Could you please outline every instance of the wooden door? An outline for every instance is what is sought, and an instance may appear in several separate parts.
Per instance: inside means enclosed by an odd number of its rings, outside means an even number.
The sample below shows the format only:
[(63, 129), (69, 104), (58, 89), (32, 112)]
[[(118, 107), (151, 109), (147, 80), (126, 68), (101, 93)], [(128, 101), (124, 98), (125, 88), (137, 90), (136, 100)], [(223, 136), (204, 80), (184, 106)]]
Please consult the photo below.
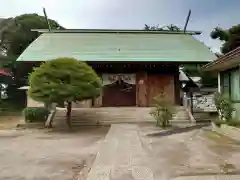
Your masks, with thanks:
[(114, 83), (109, 85), (106, 85), (104, 88), (102, 100), (102, 103), (104, 107), (108, 107), (123, 106), (136, 106), (136, 85), (129, 84), (124, 82), (125, 81), (118, 81)]

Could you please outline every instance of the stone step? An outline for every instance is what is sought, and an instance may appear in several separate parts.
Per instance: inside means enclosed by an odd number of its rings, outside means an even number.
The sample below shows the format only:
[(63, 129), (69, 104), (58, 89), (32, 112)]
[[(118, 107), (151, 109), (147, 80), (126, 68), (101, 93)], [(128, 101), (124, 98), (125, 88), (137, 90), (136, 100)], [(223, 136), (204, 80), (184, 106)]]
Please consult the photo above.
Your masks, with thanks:
[(172, 117), (172, 120), (178, 120), (185, 119), (189, 119), (189, 117), (185, 116), (187, 117)]
[[(112, 121), (104, 121), (100, 122), (94, 121), (96, 122), (91, 121), (87, 122), (88, 121), (72, 121), (72, 124), (78, 125), (80, 124), (84, 124), (97, 125), (97, 123), (101, 124), (102, 125), (107, 124), (105, 125), (110, 124), (119, 124), (117, 123), (121, 124), (123, 123), (132, 124), (137, 124), (142, 123), (146, 124), (147, 123), (152, 124), (156, 122), (155, 120), (151, 121), (143, 121), (137, 122), (139, 121), (133, 121), (129, 120), (129, 121), (124, 120), (124, 121), (119, 120), (116, 120)], [(187, 123), (191, 122), (187, 119), (184, 119), (180, 120), (170, 120), (170, 123)]]
[[(128, 121), (137, 121), (135, 117), (131, 118), (127, 117), (128, 118), (117, 117), (105, 118), (101, 118), (99, 119), (95, 117), (87, 117), (89, 118), (84, 117), (80, 118), (76, 118), (72, 117), (72, 121), (80, 121), (84, 122), (95, 121), (119, 121), (123, 120)], [(185, 117), (173, 117), (172, 120), (184, 120), (188, 119), (189, 121), (189, 117), (187, 116), (183, 116)], [(155, 120), (151, 117), (149, 118), (142, 118), (141, 122), (142, 121), (151, 121)], [(61, 120), (67, 118), (65, 117), (61, 117), (59, 116), (54, 119), (56, 120)]]
[(175, 117), (180, 116), (178, 117), (185, 116), (189, 116), (189, 114), (187, 113), (178, 113), (180, 114), (176, 114), (172, 116)]
[[(75, 126), (95, 125), (99, 122), (102, 125), (116, 124), (119, 123), (119, 124), (124, 123), (132, 124), (141, 123), (157, 123), (154, 119), (149, 113), (151, 109), (152, 108), (137, 108), (139, 107), (129, 108), (120, 107), (118, 108), (84, 108), (72, 109), (72, 116), (71, 114), (72, 121), (72, 125)], [(177, 112), (174, 113), (171, 122), (174, 123), (188, 123), (190, 118), (185, 108), (181, 107), (177, 107)], [(54, 120), (56, 122), (62, 122), (64, 118), (65, 120), (66, 118), (66, 109), (62, 108), (58, 108)]]
[[(142, 122), (134, 121), (103, 121), (99, 122), (87, 121), (72, 121), (72, 126), (76, 126), (74, 127), (81, 126), (93, 126), (102, 125), (100, 126), (104, 125), (119, 124), (156, 124), (156, 121), (140, 121)], [(170, 120), (170, 124), (174, 125), (179, 124), (187, 124), (192, 123), (188, 120), (187, 119), (183, 120)], [(65, 126), (65, 122), (61, 122), (63, 123), (61, 124)]]
[(190, 115), (186, 114), (176, 114), (178, 115), (173, 115), (173, 117), (183, 117), (187, 116), (188, 117)]
[(195, 117), (196, 122), (210, 122), (215, 119), (216, 119), (218, 115), (217, 114), (213, 114), (206, 112), (194, 112), (193, 115), (194, 119)]
[(171, 118), (176, 119), (187, 119), (185, 118), (189, 119), (189, 116), (174, 116)]
[[(87, 117), (77, 118), (72, 118), (74, 117), (70, 118), (73, 120), (80, 121), (102, 121), (100, 120), (112, 121), (112, 119), (116, 120), (120, 120), (124, 119), (125, 120), (133, 120), (135, 121), (140, 120), (144, 120), (151, 121), (155, 119), (153, 117), (145, 118), (140, 118), (132, 117), (134, 118), (125, 117), (127, 118), (121, 117), (114, 117), (114, 116), (110, 118), (103, 118), (91, 117), (85, 118)], [(189, 117), (187, 116), (183, 116), (185, 117), (173, 117), (172, 119), (176, 120), (179, 119), (179, 120), (182, 119), (189, 119)], [(55, 118), (55, 120), (59, 120), (66, 119), (66, 117), (61, 117), (59, 116)]]
[[(114, 117), (114, 116), (110, 118), (102, 118), (92, 117), (84, 118), (86, 117), (78, 118), (71, 118), (73, 122), (74, 121), (80, 121), (84, 122), (93, 121), (116, 121), (120, 120), (129, 121), (152, 121), (155, 119), (151, 118), (140, 118), (142, 119), (136, 118), (126, 118)], [(53, 120), (58, 120), (56, 121), (60, 120), (59, 121), (63, 119), (67, 119), (64, 117), (57, 117)], [(182, 119), (184, 119), (183, 117)]]
[[(72, 117), (78, 117), (80, 115), (84, 117), (100, 116), (104, 116), (103, 115), (105, 116), (109, 114), (111, 114), (111, 116), (116, 116), (127, 117), (131, 117), (142, 116), (142, 115), (146, 117), (150, 117), (152, 116), (148, 113), (135, 113), (129, 114), (124, 112), (117, 114), (111, 113), (113, 112), (103, 113), (85, 113), (85, 114), (77, 112), (72, 112)], [(188, 113), (186, 112), (181, 112), (177, 113), (174, 113), (173, 116), (188, 116)], [(61, 113), (57, 113), (58, 116), (65, 116), (65, 114)]]

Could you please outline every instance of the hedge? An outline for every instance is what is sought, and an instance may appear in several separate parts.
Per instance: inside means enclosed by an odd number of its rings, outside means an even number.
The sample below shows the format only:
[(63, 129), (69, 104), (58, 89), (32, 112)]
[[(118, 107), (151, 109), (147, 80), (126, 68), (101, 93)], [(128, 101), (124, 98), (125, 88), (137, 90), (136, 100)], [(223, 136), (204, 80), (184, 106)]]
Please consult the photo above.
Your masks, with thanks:
[(50, 112), (47, 108), (43, 107), (28, 107), (24, 109), (23, 112), (25, 119), (26, 122), (45, 122), (47, 119)]

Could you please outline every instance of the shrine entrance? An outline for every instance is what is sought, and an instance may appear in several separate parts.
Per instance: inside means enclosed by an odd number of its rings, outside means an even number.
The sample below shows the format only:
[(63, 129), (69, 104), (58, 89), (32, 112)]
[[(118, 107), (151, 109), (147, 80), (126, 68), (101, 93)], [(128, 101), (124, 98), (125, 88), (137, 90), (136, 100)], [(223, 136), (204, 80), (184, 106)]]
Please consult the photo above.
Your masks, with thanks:
[(104, 88), (102, 100), (102, 105), (105, 107), (126, 106), (136, 106), (136, 93), (135, 76), (133, 75), (122, 75), (117, 74), (119, 75), (107, 75), (103, 76), (103, 82)]

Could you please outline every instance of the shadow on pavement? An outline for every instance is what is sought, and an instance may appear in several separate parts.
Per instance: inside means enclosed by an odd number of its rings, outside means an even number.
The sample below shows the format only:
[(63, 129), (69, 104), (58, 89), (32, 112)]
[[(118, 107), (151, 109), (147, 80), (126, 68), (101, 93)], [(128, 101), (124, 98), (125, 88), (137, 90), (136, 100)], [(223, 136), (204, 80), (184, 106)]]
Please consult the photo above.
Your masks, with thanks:
[(172, 127), (171, 129), (160, 132), (155, 133), (151, 134), (146, 135), (148, 136), (169, 136), (175, 134), (183, 133), (191, 131), (197, 129), (201, 129), (201, 128), (209, 126), (209, 124), (196, 124), (196, 125), (185, 127)]

